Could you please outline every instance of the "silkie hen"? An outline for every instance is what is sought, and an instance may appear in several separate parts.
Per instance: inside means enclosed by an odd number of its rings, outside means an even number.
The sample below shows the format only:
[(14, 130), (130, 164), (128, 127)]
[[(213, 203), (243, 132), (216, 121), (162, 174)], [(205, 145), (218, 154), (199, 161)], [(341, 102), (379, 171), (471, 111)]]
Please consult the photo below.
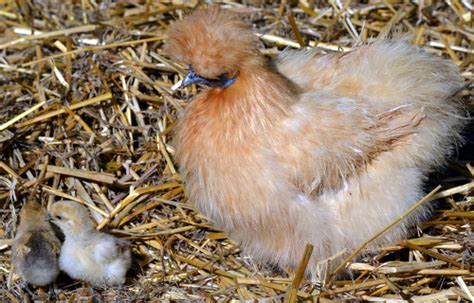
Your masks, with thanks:
[[(454, 96), (464, 85), (456, 66), (451, 63), (403, 41), (387, 40), (360, 47), (346, 53), (319, 55), (313, 50), (286, 51), (274, 62), (269, 62), (258, 50), (259, 41), (249, 26), (233, 13), (216, 8), (198, 10), (173, 24), (164, 50), (172, 59), (189, 67), (190, 71), (183, 81), (183, 86), (195, 83), (210, 87), (200, 93), (187, 108), (177, 127), (175, 140), (176, 158), (190, 198), (202, 212), (252, 255), (262, 261), (285, 267), (297, 266), (307, 242), (314, 245), (313, 257), (308, 267), (308, 273), (315, 273), (317, 264), (343, 251), (348, 253), (397, 218), (424, 195), (422, 186), (428, 172), (442, 163), (460, 137), (459, 133), (465, 122), (463, 107)], [(373, 247), (405, 237), (408, 227), (430, 212), (426, 207), (373, 243)]]
[(58, 258), (61, 244), (47, 218), (47, 211), (33, 198), (26, 202), (20, 212), (20, 221), (12, 248), (12, 263), (14, 271), (18, 273), (24, 281), (36, 286), (45, 286), (54, 282), (59, 273)]
[(50, 211), (51, 220), (62, 230), (65, 236), (65, 241), (61, 249), (59, 261), (60, 268), (71, 277), (85, 281), (96, 287), (120, 285), (126, 282), (126, 274), (131, 264), (131, 254), (127, 241), (117, 238), (105, 233), (96, 230), (95, 225), (89, 214), (88, 210), (79, 203), (71, 201), (62, 201), (53, 204)]

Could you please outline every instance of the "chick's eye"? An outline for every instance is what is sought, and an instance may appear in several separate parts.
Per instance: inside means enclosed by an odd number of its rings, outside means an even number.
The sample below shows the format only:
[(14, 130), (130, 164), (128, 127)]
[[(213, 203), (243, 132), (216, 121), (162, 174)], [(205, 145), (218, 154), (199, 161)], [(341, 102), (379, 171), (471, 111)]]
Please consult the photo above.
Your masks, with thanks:
[(61, 220), (62, 220), (63, 217), (58, 215), (57, 217), (56, 215), (56, 219)]

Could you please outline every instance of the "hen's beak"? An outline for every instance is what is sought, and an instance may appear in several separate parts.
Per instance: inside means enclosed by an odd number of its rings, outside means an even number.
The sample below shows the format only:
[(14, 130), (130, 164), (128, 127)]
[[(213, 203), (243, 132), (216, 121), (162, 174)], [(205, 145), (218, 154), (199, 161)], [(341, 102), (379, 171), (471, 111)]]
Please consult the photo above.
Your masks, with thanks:
[(200, 76), (196, 73), (194, 71), (192, 68), (190, 68), (188, 73), (184, 78), (181, 84), (181, 88), (183, 88), (192, 84), (203, 84), (208, 85), (209, 81), (206, 79)]
[(227, 73), (222, 74), (218, 78), (214, 79), (208, 79), (201, 76), (196, 73), (190, 64), (188, 74), (184, 78), (182, 82), (180, 87), (183, 88), (189, 85), (194, 84), (201, 84), (210, 87), (214, 87), (225, 88), (229, 86), (236, 81), (236, 77), (228, 78)]

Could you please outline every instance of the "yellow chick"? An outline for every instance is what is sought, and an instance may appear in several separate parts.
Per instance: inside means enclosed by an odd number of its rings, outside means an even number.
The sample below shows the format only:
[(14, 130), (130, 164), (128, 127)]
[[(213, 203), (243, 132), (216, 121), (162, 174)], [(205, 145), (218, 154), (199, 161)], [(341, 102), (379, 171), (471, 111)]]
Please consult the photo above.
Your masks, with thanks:
[(88, 210), (79, 203), (71, 201), (62, 201), (53, 204), (50, 211), (50, 215), (52, 222), (58, 226), (63, 232), (65, 236), (65, 241), (61, 249), (59, 263), (61, 269), (73, 278), (85, 281), (96, 287), (120, 285), (126, 282), (126, 274), (131, 264), (131, 254), (127, 241), (113, 237), (113, 236), (96, 230), (95, 225)]
[(35, 286), (45, 286), (54, 282), (59, 272), (58, 259), (61, 244), (56, 236), (52, 227), (47, 220), (47, 212), (35, 199), (27, 201), (20, 211), (20, 222), (12, 247), (12, 260), (13, 270), (22, 277), (23, 280)]
[[(423, 185), (428, 173), (443, 162), (460, 138), (459, 133), (465, 123), (463, 106), (455, 96), (464, 85), (456, 65), (403, 41), (386, 40), (359, 47), (348, 52), (323, 55), (314, 50), (285, 51), (276, 61), (271, 62), (259, 52), (259, 43), (250, 26), (233, 13), (212, 7), (198, 10), (173, 24), (165, 50), (171, 58), (190, 68), (182, 85), (199, 84), (206, 86), (189, 105), (176, 127), (176, 157), (189, 197), (201, 211), (247, 251), (258, 259), (285, 267), (297, 265), (308, 242), (314, 245), (313, 257), (308, 266), (309, 272), (316, 272), (318, 263), (342, 252), (346, 255), (397, 218), (424, 195)], [(375, 246), (406, 237), (408, 227), (429, 213), (429, 208), (420, 208), (417, 213), (379, 239)]]

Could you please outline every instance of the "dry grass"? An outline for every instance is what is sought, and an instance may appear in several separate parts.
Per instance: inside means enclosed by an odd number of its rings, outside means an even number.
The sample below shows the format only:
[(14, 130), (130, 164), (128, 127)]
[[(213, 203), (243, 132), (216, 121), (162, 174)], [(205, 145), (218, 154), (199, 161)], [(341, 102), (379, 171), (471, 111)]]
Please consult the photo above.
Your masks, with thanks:
[[(452, 163), (442, 178), (434, 177), (432, 188), (442, 181), (443, 189), (435, 194), (440, 206), (433, 219), (416, 228), (416, 237), (383, 249), (347, 266), (357, 270), (352, 280), (328, 279), (317, 284), (303, 280), (301, 267), (296, 273), (279, 272), (256, 264), (222, 233), (210, 226), (185, 198), (177, 170), (173, 163), (172, 130), (178, 114), (196, 92), (196, 88), (173, 92), (172, 88), (184, 71), (163, 57), (161, 49), (170, 22), (193, 8), (197, 1), (103, 1), (86, 0), (76, 1), (2, 0), (0, 4), (0, 196), (2, 225), (0, 229), (0, 281), (0, 300), (17, 302), (28, 297), (40, 300), (49, 297), (42, 289), (25, 290), (23, 283), (10, 273), (9, 253), (19, 209), (30, 190), (36, 186), (45, 205), (64, 198), (84, 203), (92, 209), (99, 227), (131, 240), (137, 258), (136, 273), (123, 288), (97, 289), (60, 277), (53, 300), (166, 300), (249, 300), (266, 298), (291, 301), (299, 299), (328, 301), (383, 300), (425, 302), (455, 300), (473, 300), (473, 237), (474, 173), (472, 148), (463, 159)], [(319, 2), (315, 6), (305, 1), (247, 1), (224, 1), (220, 5), (238, 12), (254, 24), (263, 41), (262, 50), (271, 57), (286, 47), (315, 46), (326, 52), (350, 49), (354, 44), (367, 41), (371, 37), (383, 36), (399, 27), (413, 35), (412, 41), (430, 51), (449, 58), (460, 67), (468, 85), (462, 94), (472, 108), (473, 51), (472, 4), (465, 0), (404, 2), (393, 0)]]

